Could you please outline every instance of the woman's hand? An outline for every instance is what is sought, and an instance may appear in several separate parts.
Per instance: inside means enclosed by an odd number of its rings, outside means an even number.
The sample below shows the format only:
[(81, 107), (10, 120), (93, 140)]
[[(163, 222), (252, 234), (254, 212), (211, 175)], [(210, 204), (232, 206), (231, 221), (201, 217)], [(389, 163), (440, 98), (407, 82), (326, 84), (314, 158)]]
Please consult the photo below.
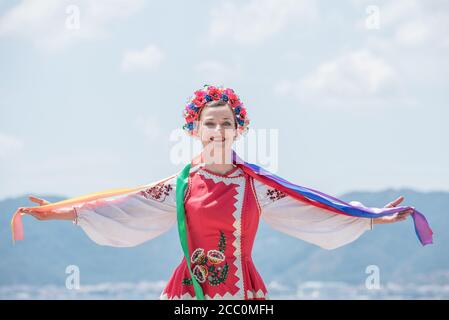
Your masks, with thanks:
[[(408, 210), (401, 211), (395, 214), (389, 216), (385, 216), (377, 218), (373, 218), (373, 224), (381, 224), (392, 223), (406, 220), (406, 219), (409, 215), (413, 213), (413, 209), (406, 209)], [(389, 203), (384, 207), (386, 208), (395, 207), (399, 204), (405, 199), (402, 195), (395, 200)]]
[[(39, 220), (73, 220), (75, 217), (75, 212), (73, 208), (72, 210), (65, 212), (59, 212), (50, 210), (43, 212), (33, 212), (33, 208), (19, 208), (20, 212), (28, 213), (34, 217)], [(49, 201), (32, 196), (27, 197), (33, 202), (37, 203), (40, 207), (41, 206), (51, 203)]]

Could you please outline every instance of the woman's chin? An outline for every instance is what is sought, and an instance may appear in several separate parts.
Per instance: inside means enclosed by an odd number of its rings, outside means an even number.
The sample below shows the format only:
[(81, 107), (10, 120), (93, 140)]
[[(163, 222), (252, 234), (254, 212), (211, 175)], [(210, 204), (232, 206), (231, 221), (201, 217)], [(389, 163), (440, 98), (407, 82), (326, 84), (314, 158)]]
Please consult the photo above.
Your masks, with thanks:
[(219, 150), (229, 149), (230, 150), (232, 149), (232, 145), (224, 141), (209, 141), (206, 146), (209, 148)]
[(217, 142), (213, 142), (211, 145), (213, 149), (219, 150), (223, 150), (227, 148), (225, 147), (227, 147), (225, 143)]

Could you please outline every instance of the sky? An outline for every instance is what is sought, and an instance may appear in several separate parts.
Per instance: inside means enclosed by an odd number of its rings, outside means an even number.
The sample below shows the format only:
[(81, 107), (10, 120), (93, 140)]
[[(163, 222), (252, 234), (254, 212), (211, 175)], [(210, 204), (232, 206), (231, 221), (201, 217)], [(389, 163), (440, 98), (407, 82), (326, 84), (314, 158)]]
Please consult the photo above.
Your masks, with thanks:
[(206, 83), (234, 88), (247, 109), (252, 133), (240, 141), (240, 145), (252, 145), (269, 134), (269, 158), (248, 159), (297, 184), (310, 187), (332, 195), (338, 195), (351, 191), (376, 191), (388, 188), (411, 188), (420, 191), (449, 191), (448, 121), (449, 117), (449, 4), (444, 0), (346, 1), (265, 0), (235, 1), (43, 0), (5, 1), (0, 0), (0, 199), (28, 194), (74, 196), (112, 188), (134, 187), (162, 179), (179, 171), (185, 163), (172, 155), (177, 146), (190, 146), (193, 141), (180, 131), (183, 124), (182, 111), (188, 98)]

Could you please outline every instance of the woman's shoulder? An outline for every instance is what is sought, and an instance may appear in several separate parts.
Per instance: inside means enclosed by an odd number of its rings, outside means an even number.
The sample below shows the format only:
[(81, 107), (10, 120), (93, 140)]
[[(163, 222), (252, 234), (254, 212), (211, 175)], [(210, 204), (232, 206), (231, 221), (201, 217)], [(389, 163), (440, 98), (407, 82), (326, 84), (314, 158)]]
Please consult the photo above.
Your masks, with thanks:
[(253, 184), (255, 193), (260, 205), (263, 207), (269, 204), (270, 204), (287, 197), (287, 194), (275, 187), (273, 187), (265, 183), (260, 180), (251, 177), (251, 183)]
[(175, 174), (158, 181), (153, 182), (143, 187), (139, 192), (139, 194), (147, 199), (152, 200), (163, 202), (168, 199), (174, 199), (176, 196), (176, 182), (178, 174)]

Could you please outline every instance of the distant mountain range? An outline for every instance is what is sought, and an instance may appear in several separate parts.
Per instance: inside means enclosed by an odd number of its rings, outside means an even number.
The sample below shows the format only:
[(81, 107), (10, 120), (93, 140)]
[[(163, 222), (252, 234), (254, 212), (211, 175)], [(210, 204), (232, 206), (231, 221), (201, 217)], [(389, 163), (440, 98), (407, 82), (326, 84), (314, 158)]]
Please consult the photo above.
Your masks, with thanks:
[[(357, 285), (363, 285), (367, 276), (366, 267), (374, 264), (380, 268), (380, 279), (382, 283), (392, 282), (406, 284), (432, 284), (449, 283), (449, 193), (443, 192), (422, 193), (408, 189), (377, 192), (355, 192), (339, 196), (345, 201), (357, 200), (368, 206), (380, 207), (402, 195), (406, 198), (403, 205), (412, 205), (425, 214), (434, 232), (434, 244), (423, 247), (416, 238), (411, 218), (405, 222), (388, 225), (375, 225), (373, 231), (368, 231), (355, 241), (335, 250), (327, 251), (272, 229), (261, 220), (253, 251), (254, 262), (265, 283), (275, 290), (290, 289), (309, 281), (332, 282), (342, 282)], [(103, 283), (167, 281), (182, 258), (182, 254), (176, 225), (166, 234), (134, 248), (116, 248), (100, 246), (91, 241), (81, 228), (68, 221), (39, 221), (29, 216), (24, 216), (25, 240), (12, 245), (10, 225), (11, 216), (17, 207), (32, 205), (25, 196), (0, 201), (0, 286), (21, 285), (41, 286), (46, 285), (64, 285), (67, 277), (66, 270), (67, 265), (77, 265), (80, 270), (81, 283), (93, 285)], [(54, 202), (63, 198), (46, 195), (37, 195)]]

